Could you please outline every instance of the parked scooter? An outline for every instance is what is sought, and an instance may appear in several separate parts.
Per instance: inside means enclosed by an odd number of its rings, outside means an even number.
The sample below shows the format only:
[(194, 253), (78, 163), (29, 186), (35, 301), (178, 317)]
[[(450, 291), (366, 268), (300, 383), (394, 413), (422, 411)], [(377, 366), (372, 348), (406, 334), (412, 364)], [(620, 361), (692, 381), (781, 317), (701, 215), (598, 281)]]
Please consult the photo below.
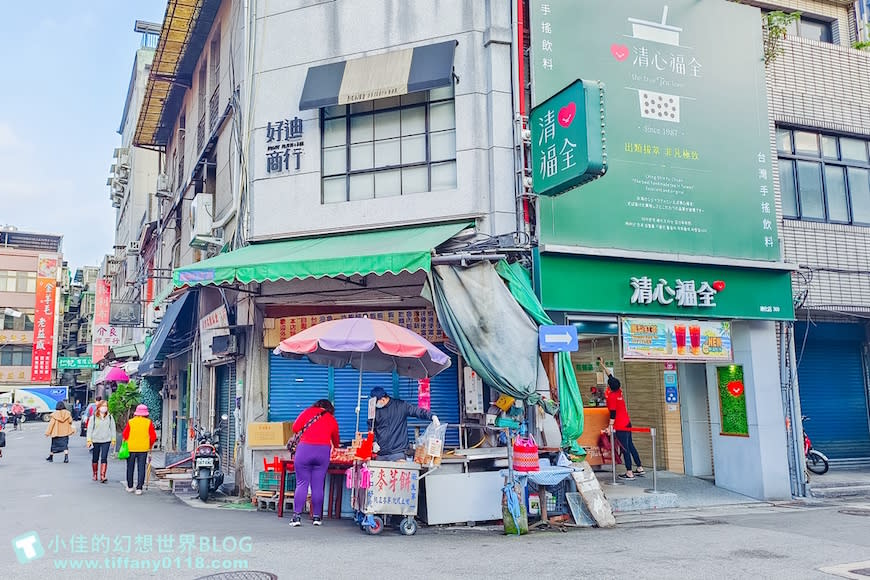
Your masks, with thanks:
[(214, 492), (221, 486), (224, 480), (224, 475), (220, 468), (220, 447), (219, 438), (221, 430), (228, 417), (225, 413), (221, 418), (221, 424), (212, 432), (207, 432), (200, 426), (196, 426), (196, 444), (192, 453), (193, 475), (192, 487), (198, 492), (199, 497), (203, 502), (207, 501), (210, 492)]
[[(804, 428), (803, 434), (804, 436), (804, 448), (806, 460), (806, 466), (809, 471), (818, 475), (825, 474), (829, 469), (829, 460), (824, 454), (813, 448), (811, 441)], [(806, 416), (802, 416), (802, 424), (810, 419)]]

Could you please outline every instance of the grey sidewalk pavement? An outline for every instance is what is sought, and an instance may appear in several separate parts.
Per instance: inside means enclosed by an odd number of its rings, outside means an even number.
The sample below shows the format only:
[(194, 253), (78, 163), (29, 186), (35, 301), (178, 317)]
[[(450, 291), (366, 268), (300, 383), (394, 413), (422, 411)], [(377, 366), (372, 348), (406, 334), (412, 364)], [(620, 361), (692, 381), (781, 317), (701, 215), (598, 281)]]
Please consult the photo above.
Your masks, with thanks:
[[(125, 492), (120, 482), (125, 465), (113, 459), (109, 469), (110, 484), (102, 485), (90, 479), (90, 461), (82, 438), (71, 437), (71, 463), (45, 462), (48, 445), (43, 425), (33, 424), (20, 433), (11, 433), (0, 466), (0, 491), (4, 520), (0, 530), (0, 556), (2, 580), (156, 578), (194, 580), (222, 570), (208, 569), (212, 563), (244, 562), (249, 569), (270, 571), (282, 578), (491, 578), (501, 580), (507, 576), (522, 578), (682, 578), (835, 578), (820, 569), (870, 560), (870, 516), (870, 503), (819, 502), (815, 505), (732, 504), (619, 515), (616, 529), (581, 529), (565, 533), (546, 531), (519, 537), (507, 536), (492, 528), (450, 529), (422, 527), (416, 536), (406, 538), (391, 530), (378, 537), (364, 535), (350, 522), (329, 520), (320, 529), (309, 525), (294, 529), (273, 514), (227, 509), (190, 509), (170, 493), (150, 491), (139, 497)], [(19, 564), (11, 540), (36, 533), (46, 554), (25, 564)], [(157, 552), (160, 538), (174, 537), (177, 549), (182, 534), (197, 539), (190, 563), (185, 554)], [(113, 539), (126, 536), (133, 540), (128, 553), (116, 553)], [(105, 535), (113, 541), (92, 551), (92, 540)], [(68, 566), (86, 561), (97, 567), (86, 571)], [(247, 550), (230, 549), (244, 537)], [(158, 570), (142, 568), (148, 562), (162, 565)], [(86, 551), (73, 553), (74, 545)]]

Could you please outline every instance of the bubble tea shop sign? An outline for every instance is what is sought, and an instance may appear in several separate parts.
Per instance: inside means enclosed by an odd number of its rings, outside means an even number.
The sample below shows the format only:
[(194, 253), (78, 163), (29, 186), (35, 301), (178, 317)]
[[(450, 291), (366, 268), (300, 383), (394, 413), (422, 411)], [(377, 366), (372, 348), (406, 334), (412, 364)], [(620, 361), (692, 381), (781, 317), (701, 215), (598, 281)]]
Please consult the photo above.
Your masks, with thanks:
[(530, 124), (532, 136), (532, 160), (533, 190), (539, 195), (554, 196), (602, 176), (606, 170), (606, 161), (603, 142), (603, 86), (594, 82), (576, 80), (558, 93), (533, 109), (530, 116)]

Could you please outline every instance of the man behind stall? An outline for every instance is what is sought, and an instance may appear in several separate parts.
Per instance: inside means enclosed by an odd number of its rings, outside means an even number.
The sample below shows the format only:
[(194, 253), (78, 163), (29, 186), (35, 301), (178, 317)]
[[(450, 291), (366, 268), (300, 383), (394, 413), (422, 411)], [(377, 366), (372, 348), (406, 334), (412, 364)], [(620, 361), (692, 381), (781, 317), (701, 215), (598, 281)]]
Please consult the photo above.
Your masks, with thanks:
[(432, 421), (437, 421), (437, 417), (427, 410), (416, 406), (397, 398), (391, 398), (383, 387), (374, 387), (370, 393), (370, 398), (375, 398), (374, 435), (375, 444), (379, 447), (377, 454), (377, 459), (383, 461), (401, 461), (406, 459), (406, 450), (408, 446), (408, 418), (412, 416), (421, 419)]

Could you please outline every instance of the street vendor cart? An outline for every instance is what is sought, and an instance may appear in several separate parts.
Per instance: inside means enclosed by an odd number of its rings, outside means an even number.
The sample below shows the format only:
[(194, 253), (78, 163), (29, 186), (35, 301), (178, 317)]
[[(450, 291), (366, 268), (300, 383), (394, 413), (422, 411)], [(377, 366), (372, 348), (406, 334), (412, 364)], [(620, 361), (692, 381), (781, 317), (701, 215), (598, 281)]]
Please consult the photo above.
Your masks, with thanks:
[(414, 535), (417, 530), (416, 518), (419, 499), (420, 473), (421, 466), (413, 462), (357, 461), (348, 472), (347, 483), (351, 490), (351, 501), (356, 521), (362, 530), (373, 535), (381, 534), (387, 523), (385, 516), (402, 516), (397, 528), (404, 535)]
[[(357, 457), (346, 476), (346, 486), (351, 490), (353, 510), (362, 529), (372, 534), (379, 534), (384, 528), (384, 516), (403, 516), (399, 529), (405, 535), (415, 534), (417, 527), (415, 519), (419, 497), (420, 466), (416, 463), (372, 461), (364, 461), (371, 457), (373, 433), (368, 430), (367, 417), (361, 418), (363, 371), (383, 372), (394, 371), (399, 375), (415, 379), (431, 378), (449, 367), (451, 362), (448, 356), (422, 337), (409, 330), (384, 321), (364, 317), (327, 321), (314, 326), (282, 341), (274, 351), (275, 354), (291, 358), (307, 357), (313, 363), (339, 368), (349, 365), (360, 371), (356, 401), (356, 435), (353, 447)], [(369, 438), (363, 442), (366, 430)]]

